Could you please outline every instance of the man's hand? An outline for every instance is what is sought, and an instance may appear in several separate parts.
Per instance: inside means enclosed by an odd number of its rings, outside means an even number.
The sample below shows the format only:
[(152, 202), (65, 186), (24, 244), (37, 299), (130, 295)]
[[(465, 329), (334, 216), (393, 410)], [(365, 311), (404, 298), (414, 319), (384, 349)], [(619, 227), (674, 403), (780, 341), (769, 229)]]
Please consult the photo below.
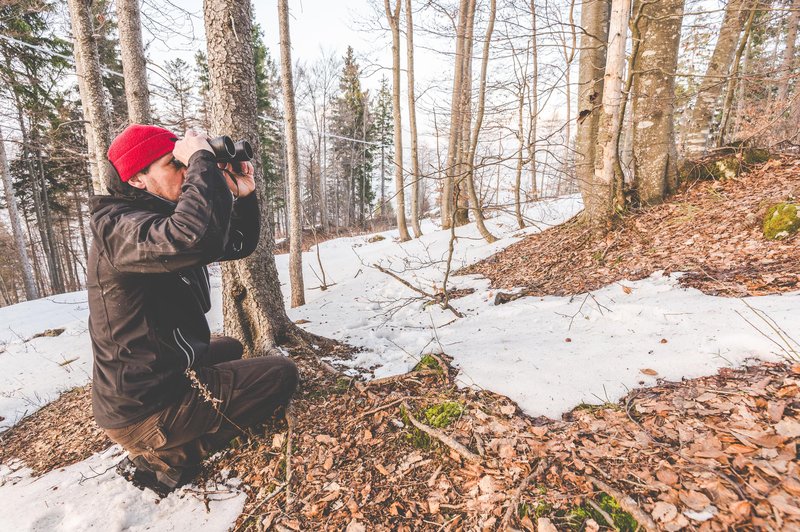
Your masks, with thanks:
[(254, 166), (249, 162), (236, 163), (241, 167), (239, 172), (234, 172), (234, 165), (231, 163), (217, 163), (226, 179), (227, 184), (234, 198), (245, 197), (254, 192), (255, 188), (254, 175)]
[(213, 154), (213, 150), (208, 141), (208, 137), (191, 130), (188, 130), (185, 137), (176, 142), (173, 151), (173, 156), (182, 163), (187, 166), (190, 158), (198, 151), (203, 150), (207, 150)]

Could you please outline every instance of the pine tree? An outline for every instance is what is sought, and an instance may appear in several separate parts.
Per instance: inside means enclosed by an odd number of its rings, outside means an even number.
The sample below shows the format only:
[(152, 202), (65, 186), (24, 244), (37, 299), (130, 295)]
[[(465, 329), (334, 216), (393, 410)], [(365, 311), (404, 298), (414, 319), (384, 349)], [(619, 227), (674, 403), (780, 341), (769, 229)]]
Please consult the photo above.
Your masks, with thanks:
[(174, 130), (178, 135), (183, 135), (185, 131), (195, 126), (198, 120), (195, 114), (195, 107), (193, 103), (195, 96), (195, 83), (191, 66), (181, 58), (176, 58), (166, 62), (165, 66), (166, 76), (166, 87), (168, 91), (164, 99), (164, 106), (165, 112), (161, 119), (164, 126)]
[(344, 221), (345, 225), (363, 224), (366, 218), (366, 213), (374, 200), (374, 194), (371, 183), (373, 147), (366, 143), (371, 142), (372, 132), (367, 91), (361, 91), (360, 68), (355, 59), (352, 47), (348, 47), (345, 57), (339, 85), (339, 96), (334, 100), (330, 128), (335, 135), (361, 141), (348, 140), (339, 138), (332, 139), (334, 157), (340, 179), (335, 192), (347, 206)]
[(374, 128), (375, 142), (379, 145), (376, 149), (378, 160), (376, 165), (378, 172), (378, 180), (380, 192), (380, 200), (377, 214), (383, 218), (389, 219), (393, 217), (391, 202), (386, 202), (386, 183), (391, 180), (391, 162), (394, 156), (393, 127), (392, 93), (387, 79), (384, 75), (381, 79), (381, 85), (374, 104)]

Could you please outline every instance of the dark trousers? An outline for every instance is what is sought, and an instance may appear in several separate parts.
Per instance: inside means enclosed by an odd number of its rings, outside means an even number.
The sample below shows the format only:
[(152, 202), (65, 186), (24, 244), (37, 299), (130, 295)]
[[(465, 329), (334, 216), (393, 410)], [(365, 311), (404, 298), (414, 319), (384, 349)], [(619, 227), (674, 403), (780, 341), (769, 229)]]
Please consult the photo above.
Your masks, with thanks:
[(242, 359), (243, 347), (237, 340), (227, 337), (212, 338), (204, 366), (194, 368), (199, 381), (203, 383), (208, 393), (194, 386), (176, 403), (130, 426), (119, 429), (106, 429), (108, 436), (128, 450), (130, 460), (140, 456), (152, 467), (160, 481), (170, 486), (179, 481), (184, 470), (198, 465), (205, 456), (225, 446), (244, 429), (258, 424), (284, 411), (300, 380), (295, 364), (286, 357), (272, 356)]

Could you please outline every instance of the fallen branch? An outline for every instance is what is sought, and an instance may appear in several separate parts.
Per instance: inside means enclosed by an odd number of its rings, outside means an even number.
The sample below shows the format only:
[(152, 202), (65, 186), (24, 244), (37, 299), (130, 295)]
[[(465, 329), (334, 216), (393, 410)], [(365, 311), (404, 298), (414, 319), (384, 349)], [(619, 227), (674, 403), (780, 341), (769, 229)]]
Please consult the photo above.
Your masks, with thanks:
[(295, 421), (290, 406), (286, 413), (286, 419), (288, 427), (287, 433), (286, 452), (285, 464), (286, 468), (286, 478), (285, 482), (286, 486), (286, 491), (285, 510), (288, 515), (292, 503), (291, 484), (292, 476), (291, 461), (293, 428)]
[(541, 458), (533, 472), (523, 479), (515, 491), (507, 508), (498, 530), (508, 530), (508, 525), (520, 501), (522, 494), (532, 480), (539, 478), (549, 466), (549, 461), (543, 458)]
[(378, 412), (389, 408), (407, 400), (412, 397), (402, 397), (398, 399), (385, 404), (363, 413), (356, 418), (356, 420), (362, 419)]
[(376, 379), (364, 383), (364, 387), (384, 385), (385, 384), (401, 381), (411, 377), (421, 377), (431, 375), (439, 375), (440, 373), (438, 370), (430, 369), (413, 371), (397, 375)]
[(614, 530), (619, 531), (619, 528), (615, 524), (612, 517), (596, 503), (591, 499), (586, 499), (587, 503), (603, 517), (609, 527), (613, 528)]
[(413, 285), (409, 282), (405, 280), (395, 273), (383, 267), (376, 263), (372, 266), (379, 271), (388, 275), (415, 292), (427, 298), (433, 302), (440, 305), (444, 309), (450, 310), (454, 315), (460, 318), (465, 317), (462, 313), (454, 308), (440, 295), (431, 294)]
[(475, 462), (479, 462), (480, 458), (458, 442), (438, 429), (426, 425), (415, 419), (411, 413), (411, 409), (405, 401), (402, 405), (405, 410), (409, 420), (414, 427), (432, 437), (437, 439), (444, 444), (456, 452), (468, 461)]
[(586, 476), (596, 487), (614, 498), (623, 510), (627, 512), (637, 521), (639, 525), (648, 530), (654, 531), (658, 529), (652, 518), (639, 507), (635, 500), (604, 482), (591, 476)]

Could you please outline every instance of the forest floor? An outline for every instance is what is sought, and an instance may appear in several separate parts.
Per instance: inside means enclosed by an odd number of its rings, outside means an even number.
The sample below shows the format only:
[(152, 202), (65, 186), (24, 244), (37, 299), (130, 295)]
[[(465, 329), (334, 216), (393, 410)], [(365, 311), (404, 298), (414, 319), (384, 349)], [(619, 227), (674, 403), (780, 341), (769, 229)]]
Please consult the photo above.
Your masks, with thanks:
[[(244, 439), (208, 461), (197, 487), (180, 491), (178, 496), (203, 500), (243, 489), (247, 497), (235, 530), (544, 530), (719, 530), (732, 529), (788, 530), (800, 528), (800, 468), (797, 445), (800, 434), (800, 364), (759, 362), (740, 368), (724, 368), (716, 375), (634, 389), (620, 400), (581, 405), (558, 419), (528, 416), (509, 398), (480, 388), (457, 385), (458, 372), (447, 355), (427, 356), (409, 373), (365, 382), (333, 372), (312, 350), (290, 350), (304, 381), (293, 404), (291, 429), (283, 422)], [(768, 202), (800, 194), (800, 159), (781, 159), (732, 181), (688, 183), (669, 203), (626, 217), (607, 241), (594, 243), (575, 221), (529, 237), (466, 271), (487, 275), (498, 288), (524, 287), (525, 295), (579, 294), (625, 278), (644, 278), (659, 270), (688, 272), (680, 281), (709, 293), (729, 296), (788, 292), (800, 288), (797, 240), (763, 243), (758, 215)], [(37, 476), (80, 462), (112, 445), (91, 420), (90, 385), (73, 389), (0, 435), (0, 464), (19, 460)], [(235, 488), (228, 479), (242, 480)]]

